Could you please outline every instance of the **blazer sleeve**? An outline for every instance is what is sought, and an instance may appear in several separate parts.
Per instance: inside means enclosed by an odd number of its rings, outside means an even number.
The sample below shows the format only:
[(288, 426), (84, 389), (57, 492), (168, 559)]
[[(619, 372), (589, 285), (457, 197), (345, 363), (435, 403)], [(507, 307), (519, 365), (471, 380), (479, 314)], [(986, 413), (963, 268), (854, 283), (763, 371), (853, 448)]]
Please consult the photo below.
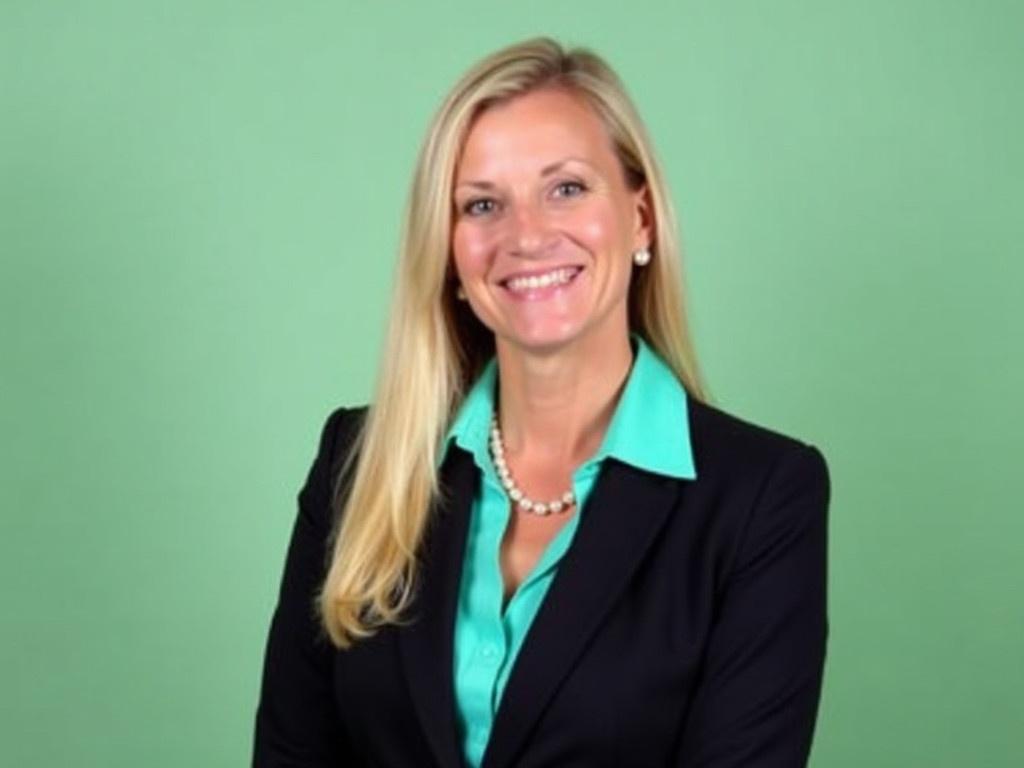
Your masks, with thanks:
[(751, 513), (718, 603), (718, 613), (711, 633), (701, 680), (682, 731), (676, 764), (688, 768), (795, 768), (807, 764), (822, 685), (828, 629), (826, 594), (827, 568), (827, 512), (830, 496), (830, 479), (825, 459), (815, 446), (801, 444), (783, 453), (762, 487)]
[(315, 768), (347, 765), (349, 747), (344, 739), (333, 687), (333, 647), (319, 627), (314, 600), (326, 572), (326, 547), (331, 527), (331, 500), (338, 443), (346, 443), (346, 409), (338, 409), (331, 414), (322, 430), (318, 452), (298, 497), (298, 514), (293, 526), (278, 597), (266, 644), (260, 694), (256, 714), (252, 765), (257, 768)]

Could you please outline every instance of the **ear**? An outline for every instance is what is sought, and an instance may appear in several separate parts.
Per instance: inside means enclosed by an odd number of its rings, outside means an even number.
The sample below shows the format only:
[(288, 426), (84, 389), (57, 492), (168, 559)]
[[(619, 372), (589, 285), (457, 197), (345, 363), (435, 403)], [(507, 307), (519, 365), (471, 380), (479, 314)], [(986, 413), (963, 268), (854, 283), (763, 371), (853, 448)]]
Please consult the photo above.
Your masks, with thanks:
[(648, 186), (645, 182), (639, 189), (631, 192), (631, 199), (633, 203), (634, 216), (633, 235), (633, 249), (650, 249), (655, 239), (655, 228), (653, 203)]

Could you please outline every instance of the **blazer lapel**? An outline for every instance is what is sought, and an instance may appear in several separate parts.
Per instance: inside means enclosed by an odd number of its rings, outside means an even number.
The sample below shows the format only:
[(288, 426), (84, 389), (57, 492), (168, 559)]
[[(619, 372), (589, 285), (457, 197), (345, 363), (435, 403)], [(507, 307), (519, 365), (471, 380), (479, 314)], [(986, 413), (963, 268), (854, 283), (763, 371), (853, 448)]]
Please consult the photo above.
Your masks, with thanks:
[(525, 739), (592, 634), (617, 600), (665, 522), (678, 497), (680, 482), (676, 479), (648, 473), (608, 458), (605, 462), (584, 508), (575, 537), (565, 555), (520, 650), (501, 699), (483, 759), (483, 768), (505, 768), (513, 764)]
[(453, 667), (454, 619), (470, 511), (478, 474), (470, 454), (452, 446), (441, 470), (442, 499), (432, 512), (420, 563), (418, 592), (411, 609), (412, 624), (398, 630), (399, 646), (414, 705), (438, 764), (444, 768), (459, 768), (462, 764), (461, 751), (458, 746), (455, 713)]

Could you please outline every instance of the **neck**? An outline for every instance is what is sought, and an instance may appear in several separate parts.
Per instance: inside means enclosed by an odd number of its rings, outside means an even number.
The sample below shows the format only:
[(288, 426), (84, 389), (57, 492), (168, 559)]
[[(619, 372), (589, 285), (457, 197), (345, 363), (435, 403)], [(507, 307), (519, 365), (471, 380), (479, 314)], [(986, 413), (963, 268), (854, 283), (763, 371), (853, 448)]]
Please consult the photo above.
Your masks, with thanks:
[(498, 341), (497, 352), (499, 372), (499, 421), (505, 448), (512, 455), (527, 452), (538, 461), (578, 465), (591, 456), (599, 447), (630, 369), (633, 357), (628, 330), (625, 326), (613, 339), (604, 334), (582, 339), (557, 352), (538, 354)]

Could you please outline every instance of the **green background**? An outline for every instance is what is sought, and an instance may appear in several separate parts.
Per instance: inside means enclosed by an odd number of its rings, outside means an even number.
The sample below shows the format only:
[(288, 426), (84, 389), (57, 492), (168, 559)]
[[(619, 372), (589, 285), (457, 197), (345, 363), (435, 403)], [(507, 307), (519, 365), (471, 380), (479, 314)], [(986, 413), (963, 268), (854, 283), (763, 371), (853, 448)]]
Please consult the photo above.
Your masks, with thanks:
[(466, 66), (494, 48), (540, 32), (595, 47), (619, 70), (650, 126), (680, 213), (698, 350), (720, 407), (820, 445), (832, 470), (829, 657), (813, 766), (1019, 766), (1024, 726), (1021, 481), (1024, 180), (1024, 12), (1020, 3), (910, 1), (512, 3), (3, 2), (0, 6), (0, 682), (0, 764), (7, 766), (233, 766), (247, 764), (264, 639), (299, 491), (329, 409), (368, 399), (382, 338), (401, 209), (421, 133), (443, 93)]

